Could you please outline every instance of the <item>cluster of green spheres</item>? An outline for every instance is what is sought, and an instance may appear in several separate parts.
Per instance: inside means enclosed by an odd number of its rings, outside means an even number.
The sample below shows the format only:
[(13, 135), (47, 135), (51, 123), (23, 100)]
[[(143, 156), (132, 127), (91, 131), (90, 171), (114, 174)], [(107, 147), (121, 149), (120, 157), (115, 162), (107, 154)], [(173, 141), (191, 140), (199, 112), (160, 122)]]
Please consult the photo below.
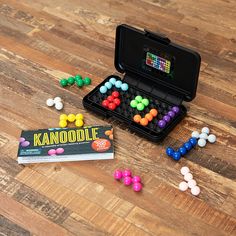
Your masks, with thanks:
[(77, 75), (74, 77), (70, 77), (67, 79), (62, 79), (60, 80), (60, 84), (62, 87), (66, 87), (66, 86), (75, 84), (79, 87), (83, 87), (85, 85), (90, 85), (91, 83), (91, 79), (89, 77), (85, 77), (84, 80), (81, 75)]
[(144, 110), (145, 107), (149, 105), (149, 100), (147, 98), (143, 98), (139, 95), (135, 97), (135, 99), (130, 102), (130, 106), (133, 108), (138, 108), (136, 109), (140, 111)]

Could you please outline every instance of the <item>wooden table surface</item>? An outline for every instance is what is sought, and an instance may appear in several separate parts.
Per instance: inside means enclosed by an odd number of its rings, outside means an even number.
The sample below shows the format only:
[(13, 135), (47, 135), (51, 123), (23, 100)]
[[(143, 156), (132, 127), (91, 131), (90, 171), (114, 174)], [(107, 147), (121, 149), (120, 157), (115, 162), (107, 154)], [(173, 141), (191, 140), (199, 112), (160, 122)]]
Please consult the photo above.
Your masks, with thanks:
[[(0, 105), (1, 112), (0, 135), (0, 235), (47, 235), (51, 236), (130, 235), (140, 236), (153, 235), (202, 235), (206, 236), (229, 235), (236, 235), (236, 72), (236, 2), (232, 0), (197, 0), (146, 0), (136, 1), (92, 0), (88, 1), (78, 0), (36, 0), (0, 0), (0, 78), (1, 82)], [(130, 132), (119, 123), (112, 120), (105, 120), (85, 110), (82, 104), (82, 98), (107, 76), (115, 72), (113, 64), (115, 28), (120, 23), (126, 23), (134, 26), (164, 33), (175, 42), (197, 50), (201, 54), (202, 60), (197, 96), (191, 103), (184, 103), (188, 110), (188, 115), (162, 143), (154, 144)], [(65, 113), (84, 113), (86, 125), (113, 123), (115, 135), (115, 160), (48, 164), (18, 165), (16, 159), (19, 138), (21, 130), (54, 127), (58, 127), (59, 112), (46, 106), (46, 98), (60, 96), (64, 99)], [(176, 147), (188, 139), (193, 130), (199, 130), (204, 126), (208, 126), (217, 137), (217, 144), (208, 144), (204, 149), (196, 148), (177, 163), (165, 156), (165, 147), (171, 145)], [(144, 185), (143, 191), (137, 195), (132, 189), (114, 181), (112, 175), (116, 168), (130, 168), (136, 174), (141, 175)], [(181, 166), (189, 166), (201, 189), (200, 195), (196, 198), (188, 192), (179, 192), (178, 185), (182, 179), (180, 172)], [(79, 73), (92, 78), (92, 85), (80, 89), (75, 86), (66, 89), (59, 87), (60, 78)]]

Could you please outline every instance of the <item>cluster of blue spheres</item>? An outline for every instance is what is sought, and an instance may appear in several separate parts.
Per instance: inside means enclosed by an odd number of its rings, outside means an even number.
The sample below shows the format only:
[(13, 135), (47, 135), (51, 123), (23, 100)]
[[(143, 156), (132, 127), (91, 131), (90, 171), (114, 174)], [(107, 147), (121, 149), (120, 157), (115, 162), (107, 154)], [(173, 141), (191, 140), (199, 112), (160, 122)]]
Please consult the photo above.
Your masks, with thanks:
[(108, 90), (112, 88), (112, 86), (116, 86), (115, 87), (122, 90), (123, 91), (127, 91), (129, 87), (127, 83), (123, 83), (121, 80), (117, 80), (117, 79), (113, 77), (108, 80), (110, 81), (107, 81), (104, 85), (100, 87), (99, 91), (101, 92), (99, 93), (105, 94)]
[(183, 156), (188, 152), (195, 146), (196, 146), (197, 142), (197, 139), (192, 137), (193, 138), (191, 138), (186, 142), (185, 142), (176, 152), (173, 148), (169, 147), (166, 148), (166, 154), (170, 157), (171, 157), (175, 160), (177, 161), (180, 160), (181, 156)]

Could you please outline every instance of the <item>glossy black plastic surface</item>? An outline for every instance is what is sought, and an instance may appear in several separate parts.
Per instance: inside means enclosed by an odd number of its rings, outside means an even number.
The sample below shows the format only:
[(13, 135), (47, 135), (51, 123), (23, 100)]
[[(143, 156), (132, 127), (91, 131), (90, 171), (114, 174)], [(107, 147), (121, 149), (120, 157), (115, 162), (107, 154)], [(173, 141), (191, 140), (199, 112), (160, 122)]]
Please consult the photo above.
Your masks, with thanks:
[[(142, 31), (127, 25), (118, 25), (116, 32), (115, 64), (117, 70), (122, 73), (131, 73), (142, 77), (143, 83), (150, 82), (153, 87), (158, 87), (166, 93), (170, 93), (174, 96), (181, 97), (182, 100), (191, 101), (196, 95), (197, 85), (201, 59), (198, 53), (190, 49), (183, 47), (172, 42), (166, 36), (148, 31)], [(160, 54), (164, 56), (162, 57), (171, 61), (171, 73), (166, 73), (150, 67), (146, 65), (145, 60), (146, 52), (150, 52), (153, 54)]]

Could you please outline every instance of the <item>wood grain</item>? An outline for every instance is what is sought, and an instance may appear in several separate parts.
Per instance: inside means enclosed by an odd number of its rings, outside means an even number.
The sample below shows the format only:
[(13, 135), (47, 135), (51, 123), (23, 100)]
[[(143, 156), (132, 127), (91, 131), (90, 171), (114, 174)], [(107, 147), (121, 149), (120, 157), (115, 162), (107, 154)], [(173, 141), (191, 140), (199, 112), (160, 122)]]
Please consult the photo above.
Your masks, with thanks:
[[(225, 1), (161, 0), (120, 1), (108, 0), (103, 1), (63, 0), (39, 1), (23, 0), (0, 0), (0, 136), (0, 235), (68, 235), (73, 236), (134, 235), (138, 236), (159, 235), (236, 235), (236, 68), (236, 31), (235, 27), (236, 3), (232, 0)], [(116, 72), (113, 64), (115, 28), (121, 22), (163, 33), (176, 42), (195, 49), (201, 54), (202, 60), (197, 96), (191, 103), (184, 103), (188, 110), (187, 116), (162, 143), (155, 144), (135, 135), (119, 122), (111, 119), (106, 120), (83, 109), (82, 98), (108, 75)], [(71, 163), (38, 164), (25, 166), (17, 164), (16, 157), (19, 136), (22, 129), (33, 129), (53, 127), (57, 126), (60, 112), (45, 106), (46, 98), (60, 96), (64, 99), (65, 113), (84, 113), (86, 124), (113, 124), (115, 132), (115, 160)], [(165, 146), (177, 147), (188, 139), (192, 130), (199, 130), (204, 126), (208, 126), (217, 137), (217, 143), (213, 145), (208, 144), (204, 149), (197, 148), (177, 163), (166, 157)], [(138, 194), (112, 179), (112, 174), (115, 168), (130, 168), (136, 174), (141, 175), (144, 185), (142, 193)], [(201, 189), (200, 197), (194, 197), (188, 192), (181, 193), (177, 187), (182, 178), (179, 169), (185, 165), (189, 166)], [(79, 89), (75, 87), (61, 88), (58, 82), (61, 78), (78, 73), (92, 78), (92, 85)]]
[(1, 215), (0, 216), (0, 229), (1, 235), (5, 235), (20, 236), (30, 236), (30, 232), (26, 230), (25, 230), (9, 220)]

